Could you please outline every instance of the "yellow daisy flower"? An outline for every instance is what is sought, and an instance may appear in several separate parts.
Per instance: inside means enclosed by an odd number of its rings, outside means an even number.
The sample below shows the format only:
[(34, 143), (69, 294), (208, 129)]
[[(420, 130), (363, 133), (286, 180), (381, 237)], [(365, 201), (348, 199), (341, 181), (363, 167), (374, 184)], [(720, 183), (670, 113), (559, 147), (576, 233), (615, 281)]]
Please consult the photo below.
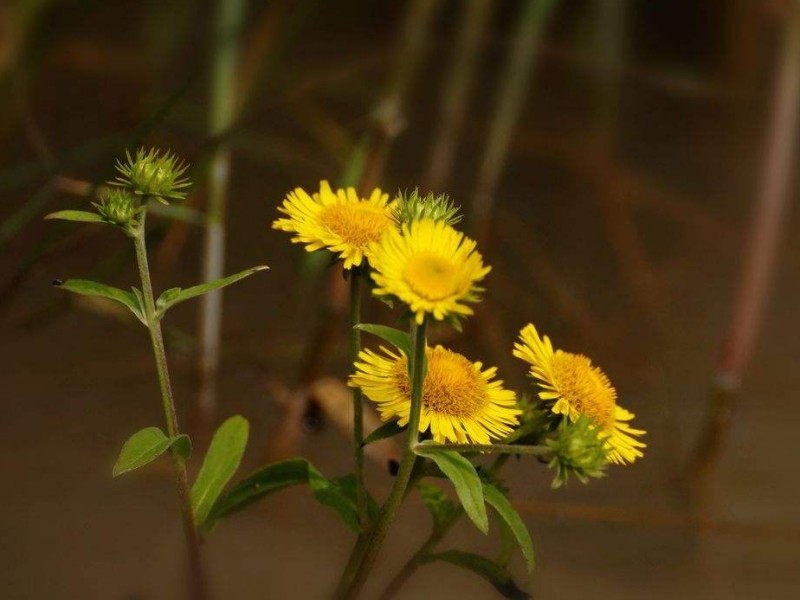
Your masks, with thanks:
[[(522, 413), (516, 406), (515, 392), (502, 388), (502, 380), (493, 380), (497, 370), (493, 367), (482, 371), (482, 362), (472, 362), (465, 357), (440, 346), (426, 348), (427, 371), (423, 386), (421, 415), (419, 429), (421, 433), (430, 429), (434, 441), (441, 443), (447, 442), (489, 444), (492, 438), (499, 439), (511, 433), (518, 422), (518, 415)], [(409, 422), (411, 399), (411, 386), (409, 381), (407, 359), (402, 353), (397, 354), (381, 346), (382, 355), (367, 349), (360, 352), (355, 374), (349, 378), (350, 387), (360, 387), (365, 395), (377, 404), (383, 422), (397, 418), (399, 425), (404, 426)]]
[(386, 230), (394, 228), (393, 205), (388, 202), (389, 195), (376, 188), (367, 199), (361, 199), (353, 188), (339, 189), (334, 192), (327, 181), (321, 181), (319, 192), (310, 195), (300, 187), (289, 193), (278, 211), (288, 216), (274, 221), (273, 228), (298, 234), (291, 241), (305, 244), (308, 252), (326, 248), (343, 259), (345, 269), (361, 265), (371, 244), (378, 241)]
[(426, 314), (431, 314), (439, 321), (450, 315), (469, 315), (474, 312), (464, 302), (477, 302), (480, 289), (476, 285), (491, 269), (483, 265), (481, 256), (475, 249), (476, 243), (442, 221), (424, 219), (398, 228), (388, 229), (379, 243), (370, 246), (370, 263), (373, 268), (372, 276), (377, 286), (374, 290), (375, 295), (394, 296), (407, 304), (416, 317), (416, 322), (421, 325)]
[(591, 419), (605, 437), (609, 461), (619, 464), (631, 463), (644, 454), (639, 450), (647, 445), (633, 437), (643, 435), (645, 431), (632, 428), (629, 423), (634, 418), (633, 414), (617, 404), (616, 399), (617, 394), (609, 379), (601, 369), (593, 365), (588, 357), (554, 349), (549, 338), (540, 336), (533, 324), (529, 324), (520, 331), (520, 342), (515, 344), (513, 355), (531, 364), (530, 374), (537, 380), (542, 390), (538, 395), (542, 400), (553, 403), (550, 409), (553, 413), (565, 415), (574, 423), (582, 414)]

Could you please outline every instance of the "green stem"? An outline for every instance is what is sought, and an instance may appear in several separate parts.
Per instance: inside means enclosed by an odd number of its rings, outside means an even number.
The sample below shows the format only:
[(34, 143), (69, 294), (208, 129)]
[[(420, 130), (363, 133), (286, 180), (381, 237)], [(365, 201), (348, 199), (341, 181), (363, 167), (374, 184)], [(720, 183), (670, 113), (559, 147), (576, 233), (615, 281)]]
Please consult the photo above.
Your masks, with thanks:
[[(355, 449), (355, 465), (357, 512), (362, 531), (366, 531), (368, 524), (367, 500), (364, 479), (363, 416), (362, 390), (358, 387), (353, 387), (353, 438)], [(358, 359), (361, 348), (361, 339), (360, 330), (356, 327), (361, 321), (362, 274), (359, 269), (353, 268), (350, 273), (350, 330), (351, 360), (354, 364)]]
[[(431, 534), (421, 546), (409, 559), (390, 582), (383, 593), (379, 596), (379, 600), (391, 600), (419, 567), (429, 562), (432, 552), (447, 533), (464, 513), (463, 507), (459, 506), (448, 519), (433, 530)], [(498, 472), (509, 458), (510, 454), (502, 454), (496, 458), (493, 464), (489, 467), (488, 472), (492, 475)]]
[(503, 444), (448, 444), (427, 443), (416, 445), (414, 449), (427, 451), (432, 450), (440, 450), (462, 452), (476, 452), (506, 454), (512, 454), (542, 456), (551, 454), (552, 450), (546, 446), (534, 446)]
[[(166, 354), (160, 322), (157, 316), (149, 270), (145, 239), (145, 215), (134, 233), (133, 238), (135, 247), (137, 264), (141, 281), (145, 315), (150, 335), (157, 371), (168, 435), (172, 438), (180, 434), (167, 364)], [(197, 528), (191, 503), (190, 489), (185, 461), (173, 448), (170, 452), (173, 461), (189, 561), (189, 597), (193, 600), (205, 600), (208, 596), (206, 580), (200, 549), (200, 536)]]
[(412, 389), (407, 442), (392, 489), (380, 512), (377, 520), (363, 543), (357, 543), (353, 550), (338, 587), (336, 598), (343, 599), (352, 599), (357, 597), (377, 557), (378, 552), (393, 520), (404, 498), (416, 459), (414, 450), (419, 438), (419, 424), (421, 413), (426, 341), (426, 321), (419, 325), (412, 325), (413, 353), (411, 357), (411, 379)]

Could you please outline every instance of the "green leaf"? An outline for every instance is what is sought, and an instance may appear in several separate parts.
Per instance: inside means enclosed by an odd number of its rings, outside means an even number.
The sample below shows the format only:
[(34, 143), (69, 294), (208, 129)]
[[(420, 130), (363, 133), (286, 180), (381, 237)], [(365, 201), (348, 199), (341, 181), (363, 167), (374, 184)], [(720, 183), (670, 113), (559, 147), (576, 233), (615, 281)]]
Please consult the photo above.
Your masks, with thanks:
[(428, 560), (440, 560), (469, 570), (485, 579), (492, 584), (503, 597), (512, 600), (527, 600), (531, 597), (516, 584), (506, 569), (500, 565), (486, 558), (476, 554), (455, 550), (451, 550), (432, 555)]
[(474, 467), (471, 462), (456, 452), (436, 450), (425, 451), (424, 444), (420, 444), (424, 448), (416, 450), (417, 455), (433, 460), (445, 475), (453, 484), (457, 494), (465, 511), (473, 522), (484, 534), (488, 532), (488, 519), (484, 502), (483, 489), (481, 481)]
[(306, 483), (308, 479), (308, 460), (297, 458), (282, 461), (266, 466), (238, 483), (227, 492), (219, 497), (215, 503), (207, 521), (208, 524), (238, 512), (266, 496), (290, 486)]
[(156, 303), (157, 315), (160, 319), (168, 309), (177, 304), (220, 288), (230, 285), (255, 273), (270, 268), (265, 265), (260, 265), (214, 281), (184, 289), (180, 288), (171, 288), (163, 292), (159, 297)]
[(411, 339), (408, 333), (383, 325), (373, 324), (362, 324), (354, 326), (360, 330), (372, 334), (388, 342), (404, 353), (406, 357), (410, 357), (412, 353), (412, 348)]
[(162, 430), (156, 427), (147, 427), (133, 434), (124, 444), (112, 471), (112, 476), (116, 477), (145, 465), (156, 459), (170, 447), (171, 441)]
[[(332, 480), (327, 479), (305, 459), (297, 458), (275, 463), (261, 469), (240, 482), (226, 493), (219, 496), (203, 526), (208, 530), (219, 520), (238, 512), (272, 493), (294, 485), (309, 483), (314, 496), (320, 503), (333, 508), (342, 517), (346, 524), (355, 530), (359, 531), (355, 494), (355, 479), (352, 475)], [(372, 516), (376, 516), (379, 509), (373, 498), (369, 498), (369, 509)]]
[(191, 491), (191, 500), (196, 521), (200, 526), (205, 522), (224, 487), (239, 467), (245, 448), (249, 433), (249, 425), (246, 419), (238, 415), (228, 418), (215, 432), (199, 473)]
[(340, 516), (348, 526), (356, 532), (360, 531), (356, 504), (343, 489), (341, 484), (327, 479), (309, 463), (308, 480), (311, 489), (316, 499), (322, 504), (333, 508)]
[(187, 460), (191, 457), (192, 447), (191, 440), (189, 436), (185, 434), (181, 434), (171, 439), (171, 445), (182, 459)]
[(372, 443), (388, 438), (392, 437), (402, 432), (406, 431), (407, 427), (403, 426), (404, 427), (399, 426), (397, 421), (393, 420), (386, 423), (377, 428), (364, 439), (362, 446), (366, 446)]
[[(357, 487), (355, 474), (352, 473), (345, 476), (336, 478), (330, 481), (340, 489), (345, 496), (351, 500), (354, 506), (357, 506)], [(369, 492), (365, 490), (367, 504), (367, 508), (371, 521), (377, 519), (380, 508), (376, 501)]]
[(144, 314), (144, 309), (140, 302), (137, 294), (125, 291), (118, 288), (90, 280), (76, 279), (70, 279), (63, 282), (56, 283), (57, 287), (78, 294), (106, 298), (121, 303), (130, 309), (140, 322), (146, 325), (146, 320)]
[(98, 223), (106, 223), (102, 216), (96, 213), (92, 212), (76, 210), (64, 210), (48, 214), (43, 219), (55, 219), (75, 222)]
[(493, 485), (488, 483), (484, 483), (483, 488), (484, 496), (487, 503), (491, 505), (507, 525), (516, 538), (527, 564), (528, 572), (532, 572), (535, 565), (535, 559), (533, 545), (531, 537), (525, 524), (521, 517), (511, 504), (505, 495)]
[(439, 487), (427, 484), (419, 483), (418, 488), (423, 501), (431, 514), (434, 522), (434, 530), (439, 531), (443, 530), (459, 510), (455, 505)]

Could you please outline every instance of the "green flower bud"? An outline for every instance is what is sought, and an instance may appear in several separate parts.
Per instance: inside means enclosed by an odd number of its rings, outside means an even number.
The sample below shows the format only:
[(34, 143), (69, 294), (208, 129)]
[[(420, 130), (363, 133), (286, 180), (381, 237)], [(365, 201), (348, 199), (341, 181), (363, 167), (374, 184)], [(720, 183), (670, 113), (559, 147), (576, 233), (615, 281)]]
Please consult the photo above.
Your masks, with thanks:
[(556, 430), (554, 436), (545, 440), (546, 445), (552, 450), (553, 454), (548, 466), (556, 471), (552, 487), (557, 488), (566, 483), (570, 474), (575, 476), (581, 483), (586, 483), (589, 478), (599, 478), (604, 476), (604, 471), (608, 463), (605, 442), (598, 435), (598, 428), (587, 417), (582, 417), (572, 424), (566, 417)]
[(445, 194), (434, 195), (431, 191), (422, 197), (417, 188), (411, 192), (400, 192), (396, 201), (393, 216), (398, 225), (408, 224), (423, 219), (432, 219), (436, 221), (442, 221), (452, 226), (459, 222), (462, 218), (459, 212), (460, 208)]
[(130, 225), (139, 213), (138, 201), (134, 195), (126, 189), (120, 188), (104, 188), (100, 193), (99, 202), (93, 204), (101, 216), (110, 223), (122, 226)]
[(111, 184), (128, 188), (135, 194), (154, 198), (159, 201), (166, 204), (168, 199), (183, 199), (186, 195), (184, 188), (189, 187), (189, 180), (183, 177), (188, 165), (179, 160), (177, 156), (169, 152), (164, 152), (154, 149), (147, 150), (140, 148), (136, 153), (135, 159), (126, 151), (126, 163), (117, 162), (116, 168), (119, 174)]

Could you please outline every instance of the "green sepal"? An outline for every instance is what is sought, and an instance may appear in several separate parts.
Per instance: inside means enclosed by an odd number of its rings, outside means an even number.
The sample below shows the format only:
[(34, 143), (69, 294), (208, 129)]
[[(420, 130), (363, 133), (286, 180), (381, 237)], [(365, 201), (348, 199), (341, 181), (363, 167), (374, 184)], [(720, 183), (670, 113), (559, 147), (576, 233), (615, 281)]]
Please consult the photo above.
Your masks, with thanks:
[(245, 418), (238, 415), (229, 418), (218, 428), (213, 437), (200, 470), (191, 490), (191, 502), (196, 522), (202, 526), (206, 520), (223, 489), (239, 467), (249, 436), (249, 424)]
[(156, 303), (156, 316), (161, 319), (166, 311), (173, 306), (177, 304), (220, 288), (230, 285), (255, 273), (270, 268), (265, 265), (261, 265), (240, 272), (208, 283), (198, 285), (183, 289), (178, 287), (165, 290), (159, 297)]
[(128, 292), (112, 286), (90, 280), (76, 279), (70, 279), (62, 282), (58, 281), (54, 283), (57, 287), (77, 294), (104, 298), (115, 301), (124, 305), (131, 310), (131, 311), (142, 324), (147, 324), (140, 293)]

